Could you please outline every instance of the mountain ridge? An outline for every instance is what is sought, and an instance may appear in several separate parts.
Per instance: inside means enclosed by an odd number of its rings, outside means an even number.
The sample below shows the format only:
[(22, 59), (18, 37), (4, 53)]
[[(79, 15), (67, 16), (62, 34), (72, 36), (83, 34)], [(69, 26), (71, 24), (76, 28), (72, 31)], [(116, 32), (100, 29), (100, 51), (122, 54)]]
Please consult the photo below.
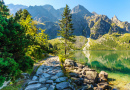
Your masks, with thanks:
[[(81, 5), (77, 5), (71, 10), (72, 18), (73, 28), (75, 29), (74, 31), (74, 35), (81, 36), (85, 36), (85, 37), (89, 36), (94, 39), (98, 39), (99, 38), (105, 34), (110, 33), (118, 33), (122, 34), (127, 32), (130, 33), (130, 23), (120, 21), (115, 15), (114, 17), (110, 19), (105, 15), (100, 15), (95, 12), (89, 12), (85, 7)], [(61, 15), (63, 12), (64, 8), (56, 9), (51, 5), (50, 5), (46, 4), (48, 5), (36, 6), (30, 6), (26, 8), (32, 16), (33, 19), (38, 21), (39, 22), (37, 26), (39, 28), (46, 29), (45, 33), (47, 33), (49, 35), (50, 39), (57, 37), (56, 32), (57, 34), (57, 30), (61, 29), (60, 28), (58, 25), (59, 21), (62, 17)], [(11, 11), (12, 9), (12, 7), (10, 7)], [(40, 24), (40, 23), (44, 23), (45, 24)], [(16, 11), (16, 7), (15, 10), (12, 11)], [(22, 7), (23, 9), (25, 8), (23, 7)], [(13, 6), (15, 7), (15, 5)], [(19, 7), (20, 9), (20, 6)]]

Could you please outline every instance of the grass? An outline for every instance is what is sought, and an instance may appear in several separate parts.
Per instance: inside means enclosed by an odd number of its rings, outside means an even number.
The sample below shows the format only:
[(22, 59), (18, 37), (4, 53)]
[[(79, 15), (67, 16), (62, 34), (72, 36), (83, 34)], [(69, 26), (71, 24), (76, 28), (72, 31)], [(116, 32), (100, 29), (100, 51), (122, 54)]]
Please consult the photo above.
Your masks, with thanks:
[[(72, 47), (73, 45), (74, 49), (79, 49), (77, 50), (81, 49), (82, 49), (82, 48), (85, 44), (86, 42), (87, 44), (87, 38), (83, 36), (75, 36), (75, 41), (76, 39), (75, 43), (72, 43)], [(60, 47), (59, 44), (61, 43), (65, 41), (63, 40), (58, 39), (60, 38), (57, 38), (53, 39), (47, 41), (53, 45), (56, 44), (58, 44), (57, 47), (58, 45), (58, 49)]]
[(90, 46), (90, 48), (88, 49), (93, 50), (130, 50), (130, 34), (127, 33), (122, 35), (121, 34), (113, 33), (112, 35), (106, 34), (104, 35), (100, 38), (96, 40), (91, 39)]

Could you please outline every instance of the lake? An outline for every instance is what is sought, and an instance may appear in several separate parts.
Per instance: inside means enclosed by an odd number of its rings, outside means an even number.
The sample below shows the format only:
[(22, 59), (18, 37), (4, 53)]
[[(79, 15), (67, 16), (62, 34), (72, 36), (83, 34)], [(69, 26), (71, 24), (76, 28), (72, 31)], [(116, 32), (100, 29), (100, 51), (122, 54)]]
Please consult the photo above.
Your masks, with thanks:
[(87, 50), (89, 51), (74, 51), (73, 54), (74, 55), (73, 58), (74, 59), (79, 62), (83, 64), (87, 65), (92, 68), (97, 70), (97, 72), (99, 72), (103, 70), (104, 71), (108, 73), (108, 77), (109, 85), (110, 83), (112, 87), (116, 87), (122, 89), (126, 86), (126, 84), (130, 83), (130, 51), (91, 51)]

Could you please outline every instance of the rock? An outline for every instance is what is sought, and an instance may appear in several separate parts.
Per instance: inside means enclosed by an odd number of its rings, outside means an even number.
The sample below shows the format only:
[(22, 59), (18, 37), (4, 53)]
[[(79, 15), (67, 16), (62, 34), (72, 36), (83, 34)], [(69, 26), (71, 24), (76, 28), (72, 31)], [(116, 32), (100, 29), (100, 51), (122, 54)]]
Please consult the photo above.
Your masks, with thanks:
[(37, 90), (47, 90), (47, 88), (45, 87), (41, 88)]
[(46, 87), (49, 88), (50, 86), (50, 84), (46, 84)]
[(88, 90), (88, 86), (84, 86), (84, 88), (83, 86), (81, 90)]
[(83, 69), (85, 67), (81, 64), (77, 63), (78, 68)]
[(88, 88), (90, 89), (94, 88), (92, 84), (87, 84)]
[(42, 65), (38, 68), (42, 69), (46, 66), (44, 65)]
[(43, 70), (40, 68), (39, 67), (36, 73), (37, 76), (43, 73)]
[(68, 80), (67, 79), (67, 77), (61, 77), (59, 78), (61, 82)]
[(76, 90), (74, 89), (66, 88), (68, 89), (63, 89), (66, 90)]
[(70, 88), (72, 89), (69, 90), (75, 90), (75, 88), (77, 88), (75, 83), (71, 83), (73, 84), (70, 84)]
[(32, 80), (35, 81), (39, 78), (37, 76), (33, 76)]
[(67, 77), (59, 77), (61, 78), (57, 78), (55, 82), (62, 82), (67, 80)]
[(59, 72), (55, 75), (55, 76), (59, 77), (64, 76), (63, 72), (61, 71)]
[(102, 88), (98, 87), (94, 87), (94, 90), (104, 90)]
[(87, 85), (83, 87), (82, 86), (82, 90), (93, 90), (93, 85)]
[(51, 84), (55, 86), (57, 84), (55, 83)]
[(55, 86), (53, 85), (51, 85), (48, 90), (54, 90), (55, 88)]
[(98, 83), (97, 85), (98, 87), (104, 89), (102, 90), (106, 89), (109, 89), (109, 86), (107, 82), (101, 82), (103, 83)]
[(84, 74), (85, 78), (89, 81), (85, 83), (95, 84), (93, 83), (96, 82), (97, 82), (97, 72), (95, 71), (86, 71), (86, 75), (85, 76)]
[(49, 74), (45, 73), (41, 74), (47, 79), (51, 77)]
[(83, 83), (83, 78), (79, 78), (75, 80), (74, 83), (79, 86), (81, 86)]
[(31, 90), (39, 88), (41, 85), (42, 84), (33, 84), (28, 86), (24, 89), (27, 90)]
[(62, 90), (69, 87), (69, 83), (67, 82), (62, 82), (56, 85), (56, 89), (61, 90)]
[(48, 80), (47, 79), (46, 84), (52, 84), (53, 82), (53, 80)]
[(46, 79), (43, 77), (39, 79), (39, 82), (44, 83), (45, 83)]
[(72, 77), (77, 77), (78, 79), (79, 75), (75, 73), (70, 73), (68, 74)]
[(51, 80), (54, 80), (58, 78), (58, 76), (53, 76), (52, 75)]
[(101, 71), (99, 74), (100, 81), (107, 81), (108, 77), (108, 73), (104, 72), (106, 71)]
[(61, 82), (66, 81), (67, 77), (59, 77), (61, 78), (57, 78), (55, 82)]
[(35, 84), (39, 82), (37, 81), (31, 81), (27, 84), (29, 85), (30, 84)]
[(71, 67), (72, 66), (73, 68), (74, 64), (74, 61), (69, 59), (66, 59), (64, 63), (65, 66), (67, 67)]

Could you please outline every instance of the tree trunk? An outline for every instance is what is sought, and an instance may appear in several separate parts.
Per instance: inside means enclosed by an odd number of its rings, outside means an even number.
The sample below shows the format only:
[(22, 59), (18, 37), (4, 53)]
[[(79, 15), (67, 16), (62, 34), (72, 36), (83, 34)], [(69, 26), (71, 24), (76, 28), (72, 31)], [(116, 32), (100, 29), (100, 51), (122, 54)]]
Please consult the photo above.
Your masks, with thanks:
[(66, 56), (67, 48), (66, 49), (67, 44), (66, 46), (67, 42), (65, 38), (65, 54)]

